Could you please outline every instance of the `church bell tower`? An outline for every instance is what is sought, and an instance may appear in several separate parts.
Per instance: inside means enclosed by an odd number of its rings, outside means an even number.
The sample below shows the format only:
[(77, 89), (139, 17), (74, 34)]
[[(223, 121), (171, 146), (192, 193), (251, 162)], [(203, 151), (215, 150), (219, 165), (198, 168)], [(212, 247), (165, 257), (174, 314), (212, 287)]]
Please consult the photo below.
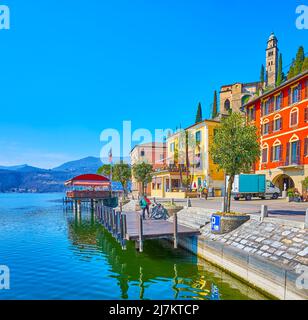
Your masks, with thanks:
[(276, 84), (278, 69), (278, 51), (279, 53), (278, 45), (278, 41), (274, 33), (271, 33), (271, 34), (267, 43), (266, 56), (266, 82), (267, 86), (275, 86)]

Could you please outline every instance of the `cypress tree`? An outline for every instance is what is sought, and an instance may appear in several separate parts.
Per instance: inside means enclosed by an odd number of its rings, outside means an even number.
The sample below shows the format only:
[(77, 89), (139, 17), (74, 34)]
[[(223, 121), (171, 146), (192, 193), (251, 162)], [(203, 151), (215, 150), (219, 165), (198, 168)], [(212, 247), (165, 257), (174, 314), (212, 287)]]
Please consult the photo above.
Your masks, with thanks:
[(303, 63), (301, 72), (307, 71), (308, 69), (308, 56), (306, 57), (305, 58), (305, 59)]
[(198, 123), (202, 121), (202, 110), (201, 103), (199, 102), (197, 111), (195, 123)]
[(290, 67), (287, 78), (288, 78), (288, 80), (294, 77), (295, 75), (294, 65), (295, 63), (294, 58), (293, 61)]
[(278, 68), (278, 72), (277, 77), (276, 86), (280, 86), (282, 83), (284, 79), (282, 68), (283, 61), (282, 60), (282, 54), (280, 53), (279, 57)]
[(304, 49), (303, 46), (300, 46), (297, 52), (297, 53), (294, 65), (294, 76), (295, 76), (301, 73), (303, 64), (305, 59)]
[(217, 117), (218, 113), (217, 106), (217, 93), (215, 89), (214, 93), (213, 108), (212, 118), (215, 119), (213, 118)]
[(261, 67), (260, 78), (260, 82), (263, 83), (265, 82), (265, 69), (263, 63)]

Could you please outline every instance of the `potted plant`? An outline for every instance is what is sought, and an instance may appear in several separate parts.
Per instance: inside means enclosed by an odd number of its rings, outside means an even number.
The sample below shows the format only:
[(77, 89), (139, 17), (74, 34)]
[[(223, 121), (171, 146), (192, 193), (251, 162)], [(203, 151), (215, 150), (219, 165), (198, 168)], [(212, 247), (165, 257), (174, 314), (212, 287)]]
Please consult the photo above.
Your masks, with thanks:
[(212, 233), (217, 234), (224, 234), (232, 231), (236, 229), (246, 222), (250, 219), (250, 216), (246, 214), (234, 212), (227, 213), (223, 212), (218, 212), (212, 215)]

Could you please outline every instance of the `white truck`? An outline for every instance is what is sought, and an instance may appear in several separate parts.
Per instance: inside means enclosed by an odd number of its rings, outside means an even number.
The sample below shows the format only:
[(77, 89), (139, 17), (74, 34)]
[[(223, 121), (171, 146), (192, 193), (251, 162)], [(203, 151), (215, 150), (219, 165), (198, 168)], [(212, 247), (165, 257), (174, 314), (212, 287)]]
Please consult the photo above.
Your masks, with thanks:
[(232, 193), (234, 200), (238, 200), (243, 199), (250, 200), (254, 197), (265, 199), (265, 198), (278, 199), (281, 193), (280, 189), (271, 182), (266, 180), (266, 176), (262, 174), (241, 174), (236, 176), (233, 184)]

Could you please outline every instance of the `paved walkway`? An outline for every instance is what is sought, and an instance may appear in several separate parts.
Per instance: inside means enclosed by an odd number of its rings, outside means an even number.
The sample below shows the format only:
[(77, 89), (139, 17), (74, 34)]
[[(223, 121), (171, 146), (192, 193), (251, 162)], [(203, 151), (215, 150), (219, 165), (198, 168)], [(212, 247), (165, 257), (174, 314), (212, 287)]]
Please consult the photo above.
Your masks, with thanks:
[[(269, 212), (269, 217), (276, 217), (282, 219), (292, 220), (302, 222), (304, 222), (306, 209), (308, 208), (308, 203), (297, 203), (293, 202), (289, 203), (285, 199), (269, 200), (263, 200), (258, 200), (247, 201), (243, 200), (237, 201), (232, 200), (231, 206), (231, 210), (234, 211), (246, 213), (259, 215), (261, 211), (261, 205), (267, 205)], [(192, 205), (194, 207), (199, 207), (209, 209), (221, 210), (223, 198), (209, 198), (208, 200), (200, 199), (191, 199)], [(178, 203), (186, 204), (186, 200), (174, 200)]]

